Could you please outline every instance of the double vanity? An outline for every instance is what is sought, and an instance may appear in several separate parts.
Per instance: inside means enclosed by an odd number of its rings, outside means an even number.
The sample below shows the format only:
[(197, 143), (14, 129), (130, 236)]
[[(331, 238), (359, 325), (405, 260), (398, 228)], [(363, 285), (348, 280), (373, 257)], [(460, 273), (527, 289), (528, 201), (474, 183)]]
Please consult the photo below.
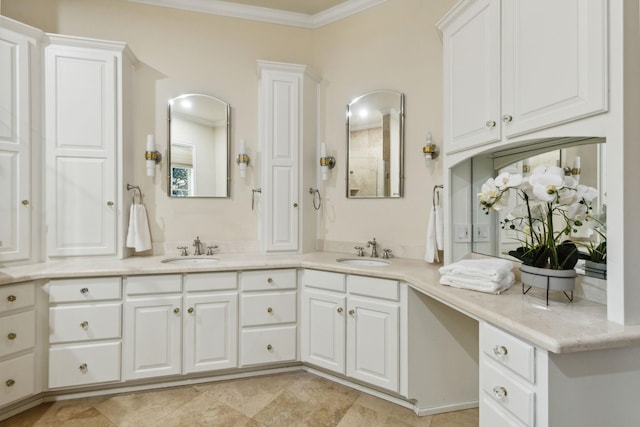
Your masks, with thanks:
[[(439, 268), (420, 261), (349, 256), (341, 253), (318, 252), (294, 255), (258, 255), (218, 254), (214, 257), (139, 257), (109, 261), (62, 261), (0, 269), (0, 310), (2, 333), (0, 364), (2, 376), (1, 415), (3, 419), (42, 401), (304, 369), (409, 407), (422, 415), (473, 407), (484, 399), (483, 416), (495, 419), (495, 425), (572, 425), (590, 401), (596, 402), (608, 424), (614, 411), (619, 417), (617, 425), (629, 425), (634, 386), (640, 379), (640, 326), (623, 326), (606, 321), (606, 306), (580, 299), (570, 303), (558, 297), (546, 308), (543, 294), (522, 294), (518, 284), (499, 296), (439, 285)], [(615, 402), (598, 399), (615, 388), (623, 391)]]

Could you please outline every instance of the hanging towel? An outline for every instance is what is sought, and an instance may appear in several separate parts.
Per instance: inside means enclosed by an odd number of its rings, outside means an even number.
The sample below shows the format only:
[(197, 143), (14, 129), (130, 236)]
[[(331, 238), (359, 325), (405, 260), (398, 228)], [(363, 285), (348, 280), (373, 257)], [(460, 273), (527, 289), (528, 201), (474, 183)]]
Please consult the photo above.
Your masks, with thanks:
[(439, 262), (438, 248), (437, 237), (437, 210), (436, 206), (432, 206), (427, 228), (426, 241), (426, 246), (425, 261), (431, 263)]
[(443, 210), (439, 203), (435, 207), (435, 214), (436, 220), (435, 225), (436, 245), (437, 249), (441, 251), (444, 250), (444, 231), (443, 214)]
[(143, 204), (134, 202), (131, 206), (130, 211), (129, 227), (127, 235), (126, 246), (130, 248), (134, 248), (136, 252), (146, 251), (152, 248), (149, 228), (146, 210)]

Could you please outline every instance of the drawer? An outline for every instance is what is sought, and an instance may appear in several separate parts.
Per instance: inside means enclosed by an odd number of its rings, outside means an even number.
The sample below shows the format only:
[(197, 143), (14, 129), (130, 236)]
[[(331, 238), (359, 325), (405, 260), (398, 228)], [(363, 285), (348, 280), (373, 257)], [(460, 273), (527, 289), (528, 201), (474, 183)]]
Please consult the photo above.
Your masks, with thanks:
[(297, 304), (296, 291), (291, 291), (287, 292), (283, 292), (264, 294), (244, 294), (241, 298), (241, 326), (263, 325), (296, 322)]
[(484, 398), (490, 399), (498, 406), (506, 410), (527, 426), (534, 426), (535, 400), (535, 393), (514, 377), (508, 375), (498, 369), (486, 361), (481, 363), (482, 377), (480, 388)]
[(121, 344), (118, 342), (83, 345), (76, 345), (52, 348), (49, 351), (49, 387), (53, 388), (116, 381), (120, 380), (120, 352)]
[(494, 399), (485, 394), (481, 394), (480, 397), (479, 426), (502, 427), (518, 427), (524, 425), (518, 421), (515, 417), (499, 406), (499, 404), (494, 403)]
[(35, 360), (33, 352), (19, 357), (0, 362), (0, 407), (33, 394), (35, 393)]
[(185, 277), (185, 287), (187, 292), (209, 291), (237, 289), (237, 272), (224, 272), (222, 273), (207, 273), (187, 274)]
[(399, 282), (394, 280), (376, 278), (361, 276), (355, 276), (351, 275), (347, 277), (347, 289), (350, 294), (386, 299), (395, 301), (399, 301)]
[(34, 347), (35, 343), (35, 318), (36, 320), (35, 311), (29, 311), (0, 318), (0, 357), (8, 355)]
[(35, 305), (35, 286), (34, 282), (28, 282), (26, 283), (18, 284), (7, 286), (0, 286), (0, 313)]
[(329, 272), (314, 270), (303, 270), (301, 278), (301, 282), (303, 286), (310, 287), (340, 292), (345, 292), (346, 288), (345, 282), (346, 280), (344, 274)]
[(106, 300), (121, 299), (121, 277), (106, 277), (104, 278), (76, 279), (71, 279), (51, 280), (49, 283), (49, 301), (52, 303), (57, 303)]
[(531, 383), (535, 383), (535, 347), (511, 335), (483, 322), (480, 327), (481, 333), (480, 343), (482, 352), (492, 359), (519, 375)]
[(117, 338), (121, 337), (121, 310), (122, 305), (118, 303), (110, 304), (98, 304), (64, 305), (50, 308), (49, 313), (49, 328), (50, 332), (49, 339), (49, 343), (57, 343), (75, 341), (95, 340)]
[(182, 292), (182, 279), (181, 275), (153, 275), (151, 276), (135, 276), (127, 277), (126, 282), (126, 291), (127, 295), (149, 294), (170, 293)]
[(253, 291), (289, 289), (297, 289), (296, 269), (282, 269), (280, 270), (266, 270), (242, 272), (240, 281), (242, 289), (246, 291)]
[(279, 362), (296, 360), (296, 326), (285, 326), (283, 327), (260, 328), (256, 329), (243, 330), (241, 334), (241, 365), (245, 366), (248, 365)]

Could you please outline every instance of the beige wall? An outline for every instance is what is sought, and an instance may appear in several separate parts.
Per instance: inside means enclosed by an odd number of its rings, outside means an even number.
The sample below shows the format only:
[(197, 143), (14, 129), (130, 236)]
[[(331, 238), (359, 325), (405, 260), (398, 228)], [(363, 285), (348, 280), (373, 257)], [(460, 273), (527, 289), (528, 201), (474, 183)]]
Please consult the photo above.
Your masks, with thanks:
[[(320, 137), (338, 161), (328, 182), (320, 184), (324, 203), (318, 237), (327, 249), (363, 242), (375, 236), (382, 246), (392, 248), (397, 256), (421, 257), (433, 185), (441, 183), (441, 171), (439, 161), (433, 170), (425, 170), (420, 151), (429, 130), (441, 145), (442, 125), (442, 46), (433, 24), (454, 4), (456, 0), (392, 0), (356, 15), (315, 30), (311, 30), (138, 4), (122, 0), (2, 0), (0, 13), (48, 32), (127, 42), (140, 61), (135, 92), (135, 152), (140, 154), (140, 161), (134, 161), (136, 182), (145, 194), (154, 242), (166, 242), (170, 249), (175, 243), (191, 241), (197, 234), (205, 242), (224, 242), (241, 241), (256, 248), (258, 236), (257, 215), (250, 210), (250, 196), (256, 180), (251, 166), (246, 180), (240, 180), (236, 166), (232, 168), (231, 199), (172, 200), (166, 196), (166, 163), (159, 168), (155, 178), (146, 177), (142, 158), (148, 133), (155, 133), (159, 151), (166, 152), (166, 100), (184, 92), (200, 92), (224, 99), (232, 106), (232, 147), (241, 137), (246, 140), (249, 153), (254, 159), (257, 149), (257, 59), (306, 64), (322, 77), (321, 92)], [(346, 137), (344, 117), (346, 103), (358, 95), (375, 89), (393, 89), (406, 94), (405, 157), (405, 198), (389, 200), (346, 200), (345, 163)]]

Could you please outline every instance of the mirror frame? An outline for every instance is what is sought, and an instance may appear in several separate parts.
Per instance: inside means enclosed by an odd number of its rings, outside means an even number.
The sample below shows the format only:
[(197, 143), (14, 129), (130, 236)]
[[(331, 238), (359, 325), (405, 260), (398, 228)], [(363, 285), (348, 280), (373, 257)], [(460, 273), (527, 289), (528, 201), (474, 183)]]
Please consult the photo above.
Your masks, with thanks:
[[(361, 95), (353, 99), (346, 107), (346, 199), (395, 199), (404, 197), (404, 124), (405, 120), (404, 105), (405, 94), (401, 92), (392, 90), (374, 90)], [(399, 149), (398, 192), (397, 196), (390, 195), (388, 196), (351, 196), (349, 187), (350, 171), (350, 163), (349, 159), (350, 147), (350, 112), (353, 105), (363, 98), (376, 93), (382, 93), (398, 95), (400, 99), (399, 126)]]
[[(217, 97), (210, 95), (198, 93), (185, 93), (169, 99), (167, 109), (167, 193), (170, 198), (182, 199), (203, 198), (230, 198), (231, 182), (231, 108), (229, 103)], [(209, 98), (224, 105), (225, 114), (226, 146), (226, 194), (221, 196), (213, 195), (206, 195), (178, 196), (172, 195), (171, 179), (172, 173), (171, 174), (172, 164), (171, 156), (172, 138), (172, 107), (173, 103), (181, 99), (191, 96), (199, 96)]]

